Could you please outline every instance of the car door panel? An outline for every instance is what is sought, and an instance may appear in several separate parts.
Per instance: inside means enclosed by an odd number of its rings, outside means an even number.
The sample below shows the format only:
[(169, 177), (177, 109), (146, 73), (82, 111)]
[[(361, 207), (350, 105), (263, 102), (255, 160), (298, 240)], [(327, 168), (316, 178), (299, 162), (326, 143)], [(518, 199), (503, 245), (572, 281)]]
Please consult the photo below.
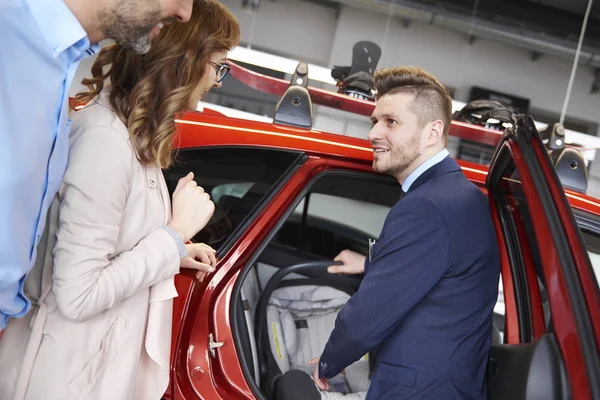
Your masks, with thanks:
[(501, 400), (505, 399), (518, 400), (560, 400), (569, 398), (568, 386), (565, 368), (555, 336), (551, 333), (541, 336), (537, 341), (517, 346), (511, 345), (494, 345), (490, 352), (488, 378), (489, 400)]
[[(175, 392), (181, 391), (185, 396), (180, 399), (204, 398), (208, 399), (231, 398), (254, 399), (252, 392), (245, 381), (244, 373), (250, 375), (250, 371), (242, 371), (248, 366), (240, 364), (232, 332), (235, 327), (235, 317), (230, 314), (232, 296), (231, 292), (239, 276), (240, 269), (249, 262), (252, 255), (261, 252), (265, 237), (275, 229), (275, 225), (299, 195), (313, 176), (329, 168), (357, 169), (356, 164), (340, 160), (324, 160), (317, 157), (309, 157), (306, 161), (269, 200), (267, 205), (255, 217), (219, 262), (217, 269), (208, 282), (194, 282), (191, 287), (188, 303), (194, 305), (186, 311), (175, 356), (175, 384), (179, 386)], [(211, 333), (215, 342), (224, 342), (223, 346), (216, 351), (214, 359), (209, 353), (208, 338)], [(368, 171), (370, 166), (365, 165), (363, 170)]]
[[(569, 389), (576, 398), (600, 398), (600, 391), (597, 380), (598, 353), (588, 305), (584, 302), (579, 273), (592, 270), (580, 236), (574, 234), (577, 230), (572, 213), (546, 151), (530, 117), (521, 117), (514, 126), (506, 131), (495, 153), (487, 182), (488, 192), (498, 207), (494, 210), (503, 224), (502, 233), (506, 240), (508, 252), (516, 256), (510, 262), (522, 268), (513, 278), (519, 313), (532, 314), (519, 316), (520, 344), (495, 345), (491, 348), (488, 381), (491, 397), (498, 400), (505, 399), (568, 398)], [(540, 286), (547, 290), (551, 312), (548, 324), (550, 330), (547, 335), (540, 305)], [(538, 381), (554, 382), (549, 392), (536, 391)], [(556, 383), (557, 376), (563, 376), (563, 371), (568, 379), (565, 385)], [(540, 393), (552, 397), (539, 397)], [(536, 265), (531, 271), (530, 264)], [(538, 360), (546, 360), (545, 365)]]

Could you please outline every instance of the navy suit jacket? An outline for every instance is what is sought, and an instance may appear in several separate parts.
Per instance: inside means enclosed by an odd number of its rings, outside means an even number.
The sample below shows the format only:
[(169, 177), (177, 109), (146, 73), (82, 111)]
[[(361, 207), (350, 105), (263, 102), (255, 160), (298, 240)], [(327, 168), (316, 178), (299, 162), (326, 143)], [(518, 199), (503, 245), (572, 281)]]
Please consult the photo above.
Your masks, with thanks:
[(367, 396), (367, 400), (398, 399), (425, 400), (486, 399), (485, 371), (492, 334), (492, 314), (497, 298), (500, 263), (498, 244), (487, 197), (465, 177), (456, 161), (448, 157), (423, 173), (412, 185), (409, 191), (391, 210), (387, 217), (378, 242), (374, 245), (372, 261), (366, 260), (364, 278), (359, 289), (339, 313), (332, 333), (320, 359), (319, 372), (322, 377), (331, 378), (372, 350), (376, 353), (378, 360)]

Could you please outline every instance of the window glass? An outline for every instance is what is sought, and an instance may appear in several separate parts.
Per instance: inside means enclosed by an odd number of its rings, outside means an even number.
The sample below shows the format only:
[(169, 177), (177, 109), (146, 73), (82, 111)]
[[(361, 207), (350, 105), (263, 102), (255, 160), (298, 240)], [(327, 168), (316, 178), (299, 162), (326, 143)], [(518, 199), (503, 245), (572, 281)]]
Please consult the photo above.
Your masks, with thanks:
[(368, 240), (378, 238), (389, 210), (400, 198), (400, 187), (395, 180), (377, 176), (330, 174), (324, 176), (314, 183), (307, 194), (284, 224), (275, 237), (275, 242), (323, 259), (332, 259), (344, 249), (352, 250), (365, 255), (368, 253)]
[(189, 172), (193, 172), (195, 181), (208, 193), (215, 204), (215, 211), (207, 226), (191, 240), (195, 242), (203, 242), (218, 250), (244, 223), (252, 212), (274, 187), (287, 171), (299, 158), (301, 154), (294, 152), (253, 148), (214, 148), (180, 151), (176, 158), (176, 163), (163, 173), (171, 196), (179, 179)]

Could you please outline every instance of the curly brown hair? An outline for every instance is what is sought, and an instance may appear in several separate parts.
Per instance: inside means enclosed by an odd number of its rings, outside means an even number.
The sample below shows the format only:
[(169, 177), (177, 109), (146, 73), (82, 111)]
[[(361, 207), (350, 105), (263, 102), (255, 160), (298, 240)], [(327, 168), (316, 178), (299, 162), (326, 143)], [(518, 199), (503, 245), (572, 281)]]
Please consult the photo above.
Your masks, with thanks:
[(448, 91), (433, 75), (418, 67), (406, 66), (401, 66), (381, 69), (377, 71), (374, 76), (374, 87), (376, 91), (376, 99), (388, 94), (404, 93), (414, 95), (410, 109), (417, 117), (421, 126), (425, 126), (426, 124), (438, 119), (444, 123), (443, 140), (447, 146), (448, 134), (452, 118), (452, 100)]
[(92, 77), (81, 82), (90, 90), (78, 93), (72, 107), (88, 103), (96, 97), (109, 81), (110, 103), (117, 116), (127, 126), (132, 144), (141, 163), (145, 165), (157, 165), (164, 169), (172, 164), (173, 137), (175, 133), (175, 116), (188, 108), (191, 95), (203, 76), (212, 54), (218, 51), (229, 50), (236, 46), (240, 39), (240, 26), (235, 16), (217, 0), (195, 0), (190, 21), (183, 23), (174, 23), (164, 27), (158, 37), (153, 40), (150, 52), (140, 55), (118, 44), (108, 46), (102, 49), (91, 69)]

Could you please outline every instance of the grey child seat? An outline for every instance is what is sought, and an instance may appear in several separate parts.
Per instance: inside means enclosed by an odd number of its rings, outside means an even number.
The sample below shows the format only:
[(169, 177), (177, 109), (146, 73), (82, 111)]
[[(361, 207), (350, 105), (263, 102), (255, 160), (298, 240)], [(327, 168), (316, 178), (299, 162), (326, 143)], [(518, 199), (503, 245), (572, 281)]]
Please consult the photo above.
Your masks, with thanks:
[(333, 275), (331, 280), (306, 278), (296, 279), (283, 279), (287, 274), (318, 268), (322, 269), (333, 263), (329, 261), (294, 265), (281, 269), (270, 278), (258, 301), (256, 316), (256, 340), (258, 348), (261, 388), (271, 400), (322, 399), (359, 400), (365, 398), (369, 383), (369, 363), (367, 355), (346, 368), (344, 372), (329, 380), (330, 387), (329, 391), (319, 391), (312, 380), (314, 366), (309, 364), (310, 359), (320, 356), (334, 327), (337, 314), (349, 299), (353, 289), (337, 284)]

